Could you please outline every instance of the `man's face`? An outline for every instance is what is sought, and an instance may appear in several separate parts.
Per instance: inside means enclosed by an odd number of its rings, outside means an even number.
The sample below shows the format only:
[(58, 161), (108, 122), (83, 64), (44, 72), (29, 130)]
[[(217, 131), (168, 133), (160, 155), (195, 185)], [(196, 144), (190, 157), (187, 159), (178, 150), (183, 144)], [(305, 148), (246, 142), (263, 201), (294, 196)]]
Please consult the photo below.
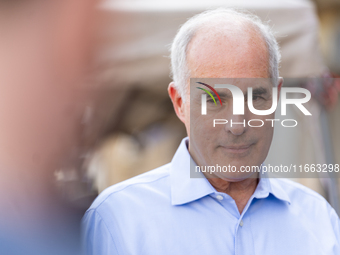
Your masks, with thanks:
[[(245, 100), (244, 115), (233, 115), (233, 97), (229, 89), (224, 88), (216, 90), (222, 100), (222, 106), (216, 97), (217, 104), (207, 94), (207, 114), (202, 116), (201, 109), (201, 101), (202, 95), (207, 93), (195, 87), (200, 84), (191, 84), (190, 99), (190, 152), (198, 165), (203, 166), (235, 166), (237, 171), (242, 166), (259, 166), (265, 160), (272, 140), (273, 132), (272, 121), (266, 121), (266, 119), (274, 119), (274, 114), (261, 116), (253, 114), (247, 107), (247, 88), (252, 86), (253, 92), (252, 102), (255, 109), (260, 110), (266, 110), (271, 108), (272, 104), (272, 86), (269, 79), (253, 78), (237, 78), (233, 79), (210, 79), (210, 84), (231, 84), (240, 88), (245, 96)], [(242, 179), (251, 175), (248, 173), (231, 173), (215, 173), (215, 175), (221, 178), (236, 179)], [(218, 121), (214, 126), (214, 120), (224, 120)], [(251, 126), (247, 125), (249, 120), (254, 120), (249, 123)], [(250, 127), (252, 126), (259, 126), (261, 127)]]
[[(245, 99), (244, 115), (233, 115), (233, 99), (228, 89), (215, 89), (221, 95), (222, 105), (216, 104), (207, 95), (207, 115), (201, 115), (201, 100), (202, 90), (194, 88), (186, 90), (189, 96), (185, 102), (185, 123), (189, 137), (189, 150), (197, 165), (202, 166), (235, 166), (238, 171), (241, 166), (260, 166), (266, 158), (272, 140), (273, 132), (272, 122), (264, 119), (274, 119), (274, 114), (262, 116), (256, 115), (250, 112)], [(261, 110), (270, 109), (272, 104), (272, 86), (268, 79), (248, 79), (252, 78), (268, 78), (268, 56), (265, 44), (260, 37), (251, 31), (230, 36), (213, 34), (208, 31), (200, 31), (193, 39), (188, 48), (187, 62), (192, 77), (199, 78), (249, 78), (247, 79), (229, 79), (230, 83), (240, 88), (245, 96), (248, 87), (252, 87), (254, 91), (262, 92), (257, 96), (253, 96), (253, 104), (256, 109)], [(215, 177), (231, 180), (240, 180), (250, 177), (251, 173), (216, 173)], [(265, 124), (261, 127), (250, 127), (247, 122), (252, 119), (261, 119)], [(228, 124), (213, 126), (213, 119), (228, 119)], [(245, 119), (245, 124), (236, 124), (231, 126), (229, 122), (243, 122)], [(259, 125), (259, 122), (254, 122), (253, 125)], [(208, 84), (213, 86), (216, 84)]]

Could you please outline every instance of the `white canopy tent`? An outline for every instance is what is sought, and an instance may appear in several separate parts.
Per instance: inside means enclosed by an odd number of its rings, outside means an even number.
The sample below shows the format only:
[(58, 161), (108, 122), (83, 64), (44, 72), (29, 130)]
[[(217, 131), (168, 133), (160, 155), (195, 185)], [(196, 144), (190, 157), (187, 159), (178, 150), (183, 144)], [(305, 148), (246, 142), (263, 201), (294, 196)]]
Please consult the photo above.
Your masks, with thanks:
[(216, 0), (207, 1), (179, 0), (166, 1), (149, 0), (110, 0), (104, 2), (101, 7), (105, 14), (105, 21), (107, 25), (104, 32), (105, 44), (99, 63), (103, 64), (104, 78), (111, 82), (144, 84), (148, 86), (156, 85), (155, 81), (169, 75), (168, 47), (175, 35), (180, 25), (193, 15), (212, 8), (227, 7), (244, 8), (256, 14), (265, 21), (270, 20), (270, 24), (276, 33), (276, 37), (280, 44), (282, 51), (282, 61), (280, 73), (284, 77), (303, 77), (319, 75), (326, 69), (322, 59), (318, 44), (318, 22), (316, 17), (314, 5), (309, 1), (303, 0), (280, 0), (276, 1), (264, 0), (257, 1), (245, 0), (234, 0), (230, 1)]

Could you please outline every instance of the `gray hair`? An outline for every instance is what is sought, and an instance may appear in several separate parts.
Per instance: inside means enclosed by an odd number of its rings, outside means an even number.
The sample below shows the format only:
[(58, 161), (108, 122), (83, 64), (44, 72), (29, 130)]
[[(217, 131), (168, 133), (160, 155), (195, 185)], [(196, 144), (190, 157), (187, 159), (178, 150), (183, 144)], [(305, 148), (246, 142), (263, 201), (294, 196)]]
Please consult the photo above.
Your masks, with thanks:
[(255, 29), (263, 38), (266, 44), (269, 56), (268, 63), (269, 68), (268, 72), (269, 76), (272, 80), (272, 83), (276, 86), (278, 82), (279, 74), (278, 68), (281, 56), (278, 44), (269, 26), (265, 24), (256, 16), (248, 12), (227, 8), (218, 8), (218, 9), (206, 11), (194, 16), (181, 26), (172, 43), (171, 48), (171, 75), (177, 89), (183, 98), (184, 99), (185, 92), (187, 88), (187, 82), (190, 77), (190, 71), (187, 66), (186, 58), (188, 45), (199, 29), (211, 21), (217, 19), (232, 21), (236, 19), (252, 24)]

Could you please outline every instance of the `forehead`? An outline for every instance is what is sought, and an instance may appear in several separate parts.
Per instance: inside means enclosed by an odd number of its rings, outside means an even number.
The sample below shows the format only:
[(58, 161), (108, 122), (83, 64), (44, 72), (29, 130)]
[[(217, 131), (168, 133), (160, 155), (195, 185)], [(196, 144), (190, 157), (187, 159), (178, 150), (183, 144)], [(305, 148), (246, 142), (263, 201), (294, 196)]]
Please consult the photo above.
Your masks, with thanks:
[(196, 34), (192, 39), (188, 46), (187, 53), (187, 63), (192, 77), (203, 78), (265, 78), (269, 77), (268, 72), (268, 54), (266, 45), (261, 35), (256, 31), (252, 25), (227, 22), (217, 23), (205, 26), (198, 30)]

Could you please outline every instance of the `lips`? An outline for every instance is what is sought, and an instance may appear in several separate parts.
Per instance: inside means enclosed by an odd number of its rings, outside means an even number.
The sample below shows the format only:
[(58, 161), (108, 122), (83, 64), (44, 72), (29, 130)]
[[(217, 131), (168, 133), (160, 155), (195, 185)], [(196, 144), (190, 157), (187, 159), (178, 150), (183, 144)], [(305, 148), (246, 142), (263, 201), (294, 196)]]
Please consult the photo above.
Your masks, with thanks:
[(247, 144), (245, 145), (235, 145), (221, 146), (227, 153), (234, 154), (240, 154), (238, 155), (247, 154), (249, 152), (253, 145), (254, 144)]

